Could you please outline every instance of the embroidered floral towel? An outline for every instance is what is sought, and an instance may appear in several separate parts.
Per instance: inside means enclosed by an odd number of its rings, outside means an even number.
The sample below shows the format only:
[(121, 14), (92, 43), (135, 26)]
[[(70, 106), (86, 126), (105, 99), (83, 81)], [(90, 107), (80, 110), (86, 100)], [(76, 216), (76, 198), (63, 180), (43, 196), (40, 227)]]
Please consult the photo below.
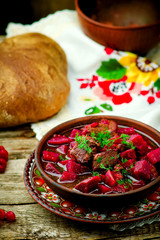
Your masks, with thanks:
[(71, 84), (71, 90), (67, 105), (56, 115), (49, 119), (38, 123), (32, 124), (32, 128), (36, 133), (37, 138), (39, 139), (50, 129), (56, 125), (67, 120), (81, 116), (94, 114), (117, 115), (136, 119), (144, 122), (160, 130), (160, 67), (157, 63), (152, 62), (145, 58), (132, 53), (119, 51), (104, 47), (93, 41), (84, 34), (81, 29), (78, 20), (76, 11), (64, 10), (50, 15), (30, 25), (26, 25), (10, 23), (7, 28), (7, 35), (8, 37), (26, 32), (39, 32), (45, 34), (58, 42), (64, 50), (67, 56), (68, 64), (68, 78)]

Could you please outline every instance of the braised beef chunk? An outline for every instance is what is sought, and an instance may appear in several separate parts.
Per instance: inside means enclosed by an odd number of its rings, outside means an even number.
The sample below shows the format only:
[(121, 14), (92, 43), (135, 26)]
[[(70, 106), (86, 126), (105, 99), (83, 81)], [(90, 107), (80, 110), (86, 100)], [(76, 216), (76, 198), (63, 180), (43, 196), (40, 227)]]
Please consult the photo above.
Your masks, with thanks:
[(103, 169), (106, 168), (114, 166), (117, 162), (118, 160), (118, 156), (117, 151), (110, 149), (112, 150), (108, 150), (108, 151), (95, 154), (93, 160), (93, 171), (98, 171)]
[(90, 133), (95, 132), (96, 135), (101, 132), (105, 133), (105, 131), (108, 131), (112, 133), (111, 135), (113, 136), (115, 131), (116, 131), (117, 127), (117, 123), (115, 121), (111, 120), (102, 119), (99, 123), (97, 122), (95, 122), (91, 124), (87, 125), (83, 128), (82, 127), (82, 132), (85, 134), (92, 134)]
[(82, 164), (87, 164), (91, 161), (92, 161), (93, 154), (95, 154), (98, 150), (98, 145), (95, 140), (88, 136), (81, 136), (79, 140), (70, 151), (70, 155), (74, 157), (76, 161)]

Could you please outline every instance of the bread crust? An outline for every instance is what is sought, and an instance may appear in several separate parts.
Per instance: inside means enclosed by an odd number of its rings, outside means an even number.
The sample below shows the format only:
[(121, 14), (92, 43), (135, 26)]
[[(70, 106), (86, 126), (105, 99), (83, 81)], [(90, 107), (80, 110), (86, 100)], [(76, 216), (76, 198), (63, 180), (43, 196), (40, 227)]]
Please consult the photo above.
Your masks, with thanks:
[(27, 33), (8, 38), (6, 38), (0, 45), (0, 128), (4, 128), (42, 120), (52, 116), (58, 112), (66, 103), (70, 90), (70, 84), (67, 78), (67, 61), (65, 53), (59, 45), (52, 39), (40, 33)]

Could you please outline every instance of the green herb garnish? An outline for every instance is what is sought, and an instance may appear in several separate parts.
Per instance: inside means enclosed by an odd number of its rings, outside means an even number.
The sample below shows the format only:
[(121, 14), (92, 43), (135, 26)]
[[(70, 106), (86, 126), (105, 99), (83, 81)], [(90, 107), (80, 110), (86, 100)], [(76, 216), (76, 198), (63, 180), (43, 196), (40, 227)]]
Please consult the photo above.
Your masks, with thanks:
[(78, 146), (80, 149), (84, 149), (83, 148), (87, 151), (85, 152), (91, 153), (92, 152), (92, 148), (88, 145), (89, 139), (88, 141), (87, 136), (79, 136), (78, 132), (75, 137), (75, 140), (78, 144)]
[(102, 169), (105, 169), (107, 172), (110, 168), (110, 170), (113, 170), (113, 167), (109, 166), (107, 167), (106, 168), (102, 162), (100, 165), (101, 170)]
[(61, 155), (59, 155), (59, 159), (62, 161), (66, 159)]
[(132, 184), (132, 180), (127, 178), (123, 179), (117, 180), (117, 183), (120, 185), (124, 185), (130, 183), (128, 184)]
[(129, 161), (125, 158), (121, 158), (121, 162), (123, 163), (127, 163), (125, 162)]
[(96, 161), (98, 162), (96, 163), (100, 163), (102, 159), (102, 157), (98, 157)]
[(132, 142), (130, 142), (126, 141), (130, 138), (130, 135), (125, 134), (121, 134), (120, 138), (122, 139), (122, 144), (124, 144), (130, 148), (133, 149), (135, 149), (135, 145), (134, 147)]
[(99, 176), (99, 173), (97, 172), (93, 172), (93, 176)]

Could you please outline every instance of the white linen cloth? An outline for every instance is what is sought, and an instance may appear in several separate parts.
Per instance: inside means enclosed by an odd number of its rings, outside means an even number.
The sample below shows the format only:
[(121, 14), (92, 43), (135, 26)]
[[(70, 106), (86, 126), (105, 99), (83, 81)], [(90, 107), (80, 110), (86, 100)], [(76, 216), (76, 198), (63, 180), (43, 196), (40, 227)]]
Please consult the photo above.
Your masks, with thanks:
[[(60, 123), (70, 119), (79, 117), (97, 111), (99, 112), (94, 114), (117, 115), (132, 118), (146, 123), (160, 131), (160, 87), (159, 83), (160, 69), (156, 63), (149, 64), (143, 60), (145, 58), (139, 58), (139, 66), (143, 68), (147, 71), (138, 72), (135, 63), (131, 64), (134, 66), (129, 65), (130, 60), (137, 59), (137, 56), (134, 54), (108, 49), (92, 40), (85, 35), (81, 29), (78, 19), (76, 11), (68, 10), (63, 10), (50, 15), (30, 25), (25, 25), (14, 23), (9, 23), (6, 30), (7, 37), (29, 32), (39, 32), (48, 36), (55, 40), (62, 47), (66, 54), (68, 63), (68, 78), (71, 84), (71, 91), (66, 106), (57, 114), (51, 118), (31, 125), (39, 141), (43, 135), (49, 130)], [(97, 71), (102, 66), (102, 62), (106, 62), (110, 63), (109, 68), (109, 72), (114, 73), (111, 64), (110, 59), (114, 59), (120, 62), (121, 66), (125, 66), (128, 83), (123, 75), (121, 79), (112, 81), (111, 77), (107, 78), (106, 76), (103, 77), (101, 73), (98, 75)], [(121, 97), (126, 93), (125, 100)], [(112, 91), (116, 89), (117, 92)]]

